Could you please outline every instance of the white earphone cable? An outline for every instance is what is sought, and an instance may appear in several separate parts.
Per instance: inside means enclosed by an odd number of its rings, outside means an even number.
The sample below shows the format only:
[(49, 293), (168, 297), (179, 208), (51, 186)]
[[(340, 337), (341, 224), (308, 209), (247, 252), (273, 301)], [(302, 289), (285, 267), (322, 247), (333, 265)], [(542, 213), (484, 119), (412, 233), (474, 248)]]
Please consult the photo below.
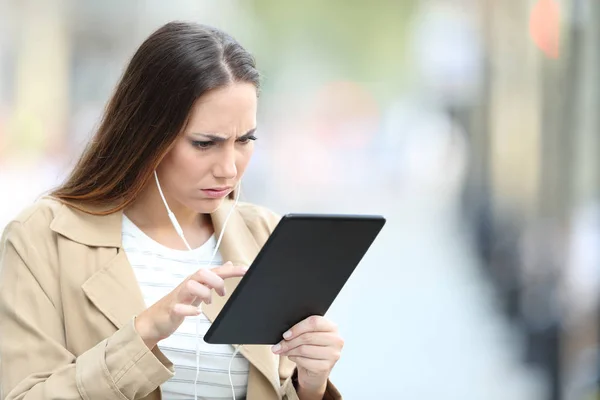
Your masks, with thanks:
[[(166, 208), (170, 220), (179, 237), (182, 239), (189, 252), (193, 251), (186, 239), (183, 231), (174, 214), (170, 209), (162, 190), (156, 171), (154, 171), (155, 180), (162, 200)], [(237, 205), (239, 200), (240, 194), (241, 180), (238, 185), (234, 203), (227, 215), (223, 224), (220, 234), (208, 265), (212, 265), (217, 254), (229, 219)], [(194, 399), (198, 400), (197, 385), (199, 379), (200, 371), (200, 319), (199, 315), (196, 319), (196, 374), (194, 382)], [(232, 378), (231, 370), (232, 362), (241, 349), (241, 346), (237, 346), (230, 360), (228, 371), (232, 392), (233, 400), (236, 400), (235, 391)], [(201, 260), (197, 260), (199, 267), (201, 264)], [(201, 313), (203, 312), (200, 304), (199, 308)]]
[(233, 383), (231, 371), (233, 361), (241, 349), (241, 346), (237, 346), (236, 345), (235, 350), (230, 359), (229, 365), (228, 368), (228, 376), (232, 391), (232, 396), (233, 400), (236, 400), (235, 387)]

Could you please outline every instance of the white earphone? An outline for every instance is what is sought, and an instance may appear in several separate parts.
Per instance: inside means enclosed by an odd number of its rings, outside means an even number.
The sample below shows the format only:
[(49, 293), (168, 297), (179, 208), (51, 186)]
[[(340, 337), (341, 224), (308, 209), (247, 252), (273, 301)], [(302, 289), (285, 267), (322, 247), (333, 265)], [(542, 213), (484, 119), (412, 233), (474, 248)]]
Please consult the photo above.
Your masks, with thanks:
[[(155, 169), (154, 174), (157, 187), (162, 200), (167, 211), (168, 216), (175, 230), (184, 243), (186, 247), (189, 251), (193, 251), (185, 237), (183, 230), (174, 214), (169, 207), (161, 187), (156, 170)], [(228, 222), (231, 215), (238, 203), (241, 191), (241, 180), (237, 185), (234, 204), (229, 211), (224, 222), (216, 245), (208, 265), (211, 266), (216, 256)], [(200, 337), (200, 318), (196, 318), (196, 376), (194, 382), (194, 386), (195, 400), (198, 400), (197, 387), (200, 371), (200, 349), (199, 345)], [(228, 370), (233, 399), (236, 400), (235, 391), (232, 379), (231, 370), (233, 360), (241, 349), (241, 346), (236, 346), (230, 361)], [(200, 265), (200, 260), (198, 260), (198, 264)], [(202, 312), (200, 305), (200, 311)]]

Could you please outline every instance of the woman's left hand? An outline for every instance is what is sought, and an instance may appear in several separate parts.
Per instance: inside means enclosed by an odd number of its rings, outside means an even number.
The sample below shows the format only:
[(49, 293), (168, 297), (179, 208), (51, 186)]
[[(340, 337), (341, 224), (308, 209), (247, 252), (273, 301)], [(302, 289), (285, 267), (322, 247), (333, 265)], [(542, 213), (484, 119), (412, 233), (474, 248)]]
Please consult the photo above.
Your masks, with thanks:
[(338, 332), (336, 325), (321, 316), (312, 316), (297, 324), (284, 334), (284, 340), (272, 348), (274, 353), (288, 358), (297, 364), (298, 374), (298, 389), (311, 393), (321, 393), (325, 390), (330, 373), (335, 364), (339, 360), (344, 343)]

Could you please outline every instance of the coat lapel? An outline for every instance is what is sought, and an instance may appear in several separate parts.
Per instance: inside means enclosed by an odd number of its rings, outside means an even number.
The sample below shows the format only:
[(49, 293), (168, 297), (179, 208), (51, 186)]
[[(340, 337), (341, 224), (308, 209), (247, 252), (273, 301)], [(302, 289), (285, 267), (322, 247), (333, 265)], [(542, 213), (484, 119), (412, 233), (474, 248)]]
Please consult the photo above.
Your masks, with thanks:
[(114, 324), (116, 328), (120, 328), (129, 322), (133, 316), (137, 315), (146, 308), (140, 288), (132, 268), (121, 246), (121, 234), (122, 212), (117, 212), (109, 215), (99, 216), (86, 213), (64, 205), (51, 224), (51, 229), (73, 241), (91, 247), (96, 248), (99, 266), (98, 270), (82, 284), (82, 289), (88, 298), (102, 314), (103, 314)]
[[(55, 231), (76, 242), (92, 247), (106, 247), (110, 254), (105, 264), (82, 285), (82, 290), (99, 311), (107, 317), (118, 329), (146, 308), (140, 288), (132, 268), (122, 247), (121, 230), (122, 212), (100, 216), (84, 213), (64, 205), (50, 227)], [(260, 248), (239, 210), (232, 210), (219, 248), (223, 261), (230, 261), (237, 265), (250, 265), (258, 253)], [(255, 346), (243, 345), (240, 352), (257, 370), (250, 373), (251, 377), (257, 373), (261, 374), (268, 380), (275, 391), (279, 393), (278, 357), (272, 353), (269, 346)], [(202, 306), (203, 313), (212, 323), (217, 316), (241, 279), (233, 278), (226, 281), (227, 296), (222, 297), (215, 295), (211, 304)], [(220, 235), (230, 210), (233, 205), (233, 201), (225, 201), (220, 208), (211, 215), (216, 237)], [(252, 381), (263, 382), (263, 378), (249, 379), (249, 393), (254, 389), (250, 386)]]

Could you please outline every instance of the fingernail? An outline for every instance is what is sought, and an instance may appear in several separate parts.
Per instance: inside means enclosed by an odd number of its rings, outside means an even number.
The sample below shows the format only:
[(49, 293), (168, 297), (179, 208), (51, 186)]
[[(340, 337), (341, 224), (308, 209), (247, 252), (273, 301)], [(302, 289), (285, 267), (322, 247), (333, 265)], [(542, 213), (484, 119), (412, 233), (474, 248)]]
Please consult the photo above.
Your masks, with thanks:
[(279, 344), (277, 344), (272, 347), (272, 351), (276, 353), (277, 352), (281, 350), (281, 345)]
[(291, 331), (287, 331), (283, 334), (283, 338), (285, 339), (289, 339), (292, 335), (292, 332)]
[(245, 272), (249, 270), (249, 266), (242, 266), (242, 270)]

